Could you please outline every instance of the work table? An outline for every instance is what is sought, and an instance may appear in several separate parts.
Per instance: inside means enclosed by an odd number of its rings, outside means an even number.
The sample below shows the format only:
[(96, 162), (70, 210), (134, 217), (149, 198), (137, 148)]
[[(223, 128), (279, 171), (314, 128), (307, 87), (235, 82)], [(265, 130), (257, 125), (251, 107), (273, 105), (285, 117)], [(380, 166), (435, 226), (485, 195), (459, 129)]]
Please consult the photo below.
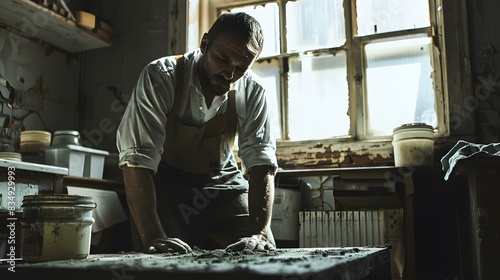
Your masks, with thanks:
[(125, 279), (234, 279), (242, 280), (247, 279), (310, 279), (391, 279), (389, 249), (384, 247), (352, 247), (350, 248), (307, 248), (279, 249), (275, 251), (259, 252), (226, 252), (222, 249), (209, 251), (195, 248), (192, 253), (184, 254), (165, 253), (161, 254), (128, 253), (114, 254), (102, 254), (90, 255), (86, 259), (54, 261), (38, 263), (28, 263), (20, 261), (16, 266), (16, 273), (8, 272), (5, 264), (0, 265), (1, 275), (8, 275), (10, 279), (90, 279), (94, 280)]

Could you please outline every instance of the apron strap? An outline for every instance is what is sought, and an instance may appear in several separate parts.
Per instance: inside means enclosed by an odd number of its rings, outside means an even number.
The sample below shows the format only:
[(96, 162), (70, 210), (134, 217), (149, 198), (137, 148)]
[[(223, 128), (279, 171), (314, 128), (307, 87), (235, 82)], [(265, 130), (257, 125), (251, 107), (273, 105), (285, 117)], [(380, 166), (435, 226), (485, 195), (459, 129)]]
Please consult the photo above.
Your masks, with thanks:
[(232, 114), (236, 112), (235, 97), (236, 90), (232, 90), (228, 92), (228, 105), (227, 112)]
[(228, 144), (231, 148), (234, 144), (235, 137), (237, 132), (237, 128), (238, 118), (236, 111), (236, 106), (235, 97), (236, 91), (232, 90), (228, 92), (228, 101), (227, 114), (229, 115), (227, 136), (225, 138), (228, 143)]
[(182, 55), (178, 55), (180, 56), (175, 56), (177, 63), (176, 72), (176, 84), (174, 96), (174, 101), (173, 105), (169, 114), (177, 118), (180, 105), (180, 101), (182, 94), (184, 79), (184, 56)]

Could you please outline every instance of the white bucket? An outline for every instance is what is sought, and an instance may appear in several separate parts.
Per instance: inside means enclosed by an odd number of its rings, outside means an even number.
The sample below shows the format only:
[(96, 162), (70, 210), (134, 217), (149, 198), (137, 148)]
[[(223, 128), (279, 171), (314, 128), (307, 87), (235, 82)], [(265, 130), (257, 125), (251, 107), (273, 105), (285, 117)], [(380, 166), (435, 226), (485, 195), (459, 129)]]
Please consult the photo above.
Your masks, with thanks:
[(393, 139), (392, 143), (394, 150), (394, 156), (395, 166), (399, 167), (406, 166), (414, 166), (431, 165), (434, 161), (434, 150), (433, 127), (422, 123), (415, 123), (411, 124), (405, 124), (393, 130)]
[(93, 220), (92, 213), (96, 206), (92, 197), (69, 195), (29, 195), (24, 197), (23, 202), (23, 214), (21, 222), (21, 256), (24, 261), (42, 261), (86, 258), (90, 252), (90, 246)]

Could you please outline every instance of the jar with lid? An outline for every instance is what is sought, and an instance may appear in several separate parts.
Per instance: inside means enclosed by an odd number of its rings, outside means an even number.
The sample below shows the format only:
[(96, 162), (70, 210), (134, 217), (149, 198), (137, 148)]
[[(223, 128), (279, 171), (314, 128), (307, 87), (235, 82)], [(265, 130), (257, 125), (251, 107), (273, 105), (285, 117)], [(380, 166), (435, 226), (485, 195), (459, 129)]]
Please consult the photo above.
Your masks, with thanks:
[(70, 130), (58, 130), (60, 131), (55, 131), (54, 134), (52, 142), (52, 146), (74, 145), (80, 145), (80, 135), (78, 131)]

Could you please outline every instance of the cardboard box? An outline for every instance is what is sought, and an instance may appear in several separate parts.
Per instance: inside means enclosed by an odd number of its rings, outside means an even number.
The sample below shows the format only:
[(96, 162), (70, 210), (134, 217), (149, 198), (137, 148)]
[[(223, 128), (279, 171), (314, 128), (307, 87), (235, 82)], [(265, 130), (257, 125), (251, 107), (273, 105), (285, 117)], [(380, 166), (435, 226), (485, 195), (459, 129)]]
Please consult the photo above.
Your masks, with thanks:
[(80, 26), (86, 29), (91, 30), (95, 29), (96, 27), (96, 16), (90, 13), (83, 11), (77, 11), (75, 15), (76, 19), (76, 23)]

